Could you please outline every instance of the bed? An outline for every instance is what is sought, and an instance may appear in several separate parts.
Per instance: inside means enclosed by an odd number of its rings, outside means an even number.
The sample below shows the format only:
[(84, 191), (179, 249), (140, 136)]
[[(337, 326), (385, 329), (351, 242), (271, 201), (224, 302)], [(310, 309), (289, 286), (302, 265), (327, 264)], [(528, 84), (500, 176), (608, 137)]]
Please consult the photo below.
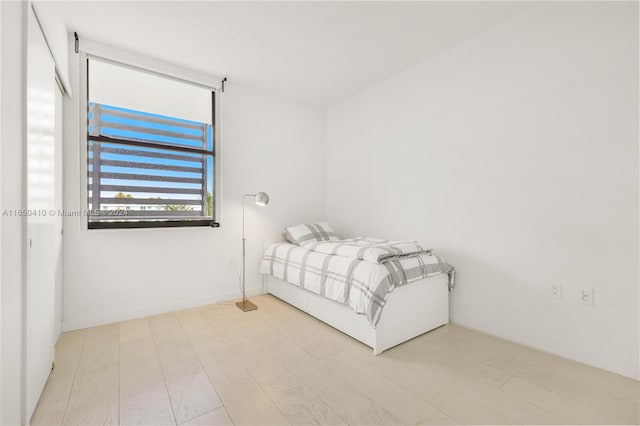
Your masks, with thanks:
[(449, 292), (453, 288), (454, 268), (431, 250), (425, 250), (416, 241), (391, 241), (369, 238), (338, 239), (326, 224), (298, 225), (318, 228), (326, 232), (314, 232), (313, 238), (305, 239), (288, 228), (285, 237), (289, 242), (275, 243), (267, 249), (262, 261), (260, 270), (266, 277), (267, 292), (311, 315), (371, 347), (375, 356), (390, 348), (449, 322)]

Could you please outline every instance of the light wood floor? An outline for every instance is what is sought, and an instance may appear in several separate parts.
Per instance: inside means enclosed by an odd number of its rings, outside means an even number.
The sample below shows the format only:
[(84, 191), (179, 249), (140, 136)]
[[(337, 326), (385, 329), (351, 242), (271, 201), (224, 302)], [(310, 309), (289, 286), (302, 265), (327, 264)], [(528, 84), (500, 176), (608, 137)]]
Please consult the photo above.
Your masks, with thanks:
[(54, 368), (32, 420), (32, 425), (163, 424), (211, 425), (222, 424), (475, 424), (638, 424), (639, 418), (639, 382), (456, 326), (444, 326), (375, 357), (369, 348), (271, 296), (252, 297), (260, 309), (244, 314), (232, 304), (219, 304), (66, 333), (59, 341)]

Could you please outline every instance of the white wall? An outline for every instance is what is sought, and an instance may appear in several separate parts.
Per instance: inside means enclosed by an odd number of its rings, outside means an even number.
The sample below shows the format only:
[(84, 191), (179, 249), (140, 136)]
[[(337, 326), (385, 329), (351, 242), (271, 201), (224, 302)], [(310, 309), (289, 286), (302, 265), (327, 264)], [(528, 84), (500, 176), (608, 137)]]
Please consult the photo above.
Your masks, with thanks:
[[(1, 335), (0, 338), (0, 421), (2, 420), (3, 404), (3, 393), (4, 391), (3, 386), (3, 368), (2, 357), (3, 359), (2, 349), (3, 343)], [(2, 54), (0, 54), (0, 118), (2, 116), (2, 85), (3, 87), (2, 78), (2, 60), (3, 62)], [(2, 172), (2, 151), (0, 148), (0, 211), (3, 204), (2, 200), (2, 187), (3, 183)], [(2, 275), (0, 272), (0, 333), (2, 330), (2, 313), (3, 309), (2, 304)], [(0, 266), (2, 263), (2, 223), (0, 220)], [(2, 7), (0, 4), (0, 48), (2, 45), (2, 33), (1, 29), (2, 21)], [(0, 119), (0, 143), (2, 139), (2, 130), (3, 126), (2, 119)]]
[[(638, 282), (638, 3), (569, 3), (541, 5), (331, 108), (327, 120), (327, 219), (342, 235), (368, 235), (386, 238), (415, 238), (438, 250), (458, 269), (457, 284), (452, 294), (452, 321), (466, 326), (638, 379)], [(596, 289), (593, 307), (578, 304), (579, 290), (584, 287)], [(551, 298), (551, 284), (562, 284), (564, 293), (562, 299)]]
[(58, 3), (53, 1), (30, 1), (37, 14), (39, 22), (45, 35), (49, 47), (56, 64), (56, 72), (64, 87), (68, 92), (69, 88), (69, 69), (68, 71), (69, 56), (67, 46), (67, 31), (62, 9)]
[[(2, 74), (1, 81), (2, 102), (0, 160), (2, 209), (19, 209), (24, 207), (23, 188), (23, 153), (25, 137), (24, 112), (25, 85), (24, 76), (26, 68), (25, 46), (26, 26), (26, 3), (18, 2), (0, 2), (2, 12), (0, 29), (1, 37)], [(23, 414), (22, 383), (23, 349), (22, 334), (23, 326), (23, 287), (24, 249), (23, 218), (15, 216), (1, 216), (2, 229), (0, 269), (1, 288), (0, 351), (1, 370), (0, 385), (2, 396), (2, 410), (0, 414), (0, 425), (22, 424)]]
[[(81, 218), (67, 217), (64, 224), (64, 298), (63, 329), (68, 330), (240, 297), (238, 277), (229, 263), (234, 257), (239, 271), (241, 255), (241, 202), (243, 193), (266, 191), (271, 197), (271, 203), (263, 208), (247, 205), (247, 241), (248, 247), (247, 288), (250, 293), (262, 292), (262, 278), (258, 272), (258, 263), (263, 251), (263, 245), (280, 238), (280, 230), (288, 223), (324, 219), (324, 174), (325, 170), (324, 147), (325, 119), (322, 111), (282, 99), (275, 95), (235, 86), (231, 78), (222, 97), (221, 116), (221, 144), (218, 149), (222, 171), (221, 227), (101, 230), (81, 230)], [(85, 200), (80, 200), (80, 158), (78, 133), (79, 102), (77, 96), (65, 101), (65, 169), (64, 204), (67, 209), (85, 208)], [(71, 54), (70, 70), (72, 90), (78, 94), (78, 55)]]

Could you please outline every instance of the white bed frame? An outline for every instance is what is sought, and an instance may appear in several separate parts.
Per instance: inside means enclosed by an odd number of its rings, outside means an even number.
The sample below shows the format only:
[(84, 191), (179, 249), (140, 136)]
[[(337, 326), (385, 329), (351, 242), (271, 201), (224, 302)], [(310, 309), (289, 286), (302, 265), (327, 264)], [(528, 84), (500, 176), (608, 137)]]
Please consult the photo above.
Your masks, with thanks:
[(373, 354), (377, 355), (390, 348), (443, 325), (449, 323), (449, 302), (448, 279), (446, 273), (435, 277), (428, 278), (394, 289), (387, 300), (376, 328), (372, 328), (365, 316), (357, 314), (347, 306), (323, 297), (271, 276), (266, 276), (267, 291), (271, 294), (373, 348)]

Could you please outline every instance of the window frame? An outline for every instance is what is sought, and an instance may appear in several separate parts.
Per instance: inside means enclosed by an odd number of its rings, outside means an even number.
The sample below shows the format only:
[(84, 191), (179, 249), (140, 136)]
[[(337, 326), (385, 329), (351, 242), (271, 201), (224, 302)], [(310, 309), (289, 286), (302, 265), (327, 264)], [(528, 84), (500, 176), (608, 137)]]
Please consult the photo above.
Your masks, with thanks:
[[(109, 48), (105, 48), (108, 54), (96, 54), (80, 51), (80, 85), (79, 108), (80, 124), (79, 128), (81, 145), (80, 154), (80, 204), (85, 212), (86, 220), (81, 220), (81, 230), (147, 229), (176, 228), (195, 228), (206, 227), (219, 228), (221, 219), (220, 144), (220, 116), (221, 90), (212, 85), (185, 78), (180, 75), (170, 71), (163, 71), (175, 67), (155, 61), (149, 66), (141, 65), (137, 62), (122, 60), (116, 55), (110, 54)], [(89, 207), (88, 194), (88, 172), (89, 156), (88, 149), (89, 139), (106, 142), (156, 147), (136, 142), (110, 138), (102, 136), (98, 137), (89, 135), (88, 123), (89, 111), (89, 63), (90, 59), (178, 81), (208, 90), (212, 92), (212, 150), (205, 155), (213, 155), (212, 169), (213, 183), (212, 190), (212, 218), (202, 219), (185, 219), (167, 220), (90, 222), (88, 212)], [(179, 151), (180, 148), (168, 147)], [(126, 59), (127, 55), (124, 51), (123, 55)], [(136, 59), (141, 58), (136, 54)], [(167, 67), (158, 66), (159, 64)]]

